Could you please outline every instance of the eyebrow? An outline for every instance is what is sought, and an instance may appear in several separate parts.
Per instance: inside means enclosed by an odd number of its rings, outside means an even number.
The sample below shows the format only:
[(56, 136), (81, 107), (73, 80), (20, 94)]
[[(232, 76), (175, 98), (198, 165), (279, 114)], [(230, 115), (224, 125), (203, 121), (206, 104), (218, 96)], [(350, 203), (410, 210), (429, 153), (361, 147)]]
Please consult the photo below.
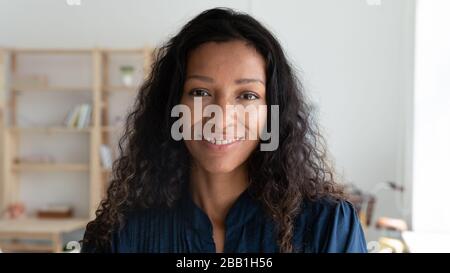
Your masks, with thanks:
[[(265, 85), (264, 81), (261, 80), (256, 78), (243, 78), (239, 79), (236, 79), (235, 82), (237, 84), (244, 84), (256, 82)], [(210, 77), (199, 75), (189, 75), (191, 76), (187, 76), (186, 80), (193, 79), (195, 79), (210, 83), (214, 83), (214, 79)]]

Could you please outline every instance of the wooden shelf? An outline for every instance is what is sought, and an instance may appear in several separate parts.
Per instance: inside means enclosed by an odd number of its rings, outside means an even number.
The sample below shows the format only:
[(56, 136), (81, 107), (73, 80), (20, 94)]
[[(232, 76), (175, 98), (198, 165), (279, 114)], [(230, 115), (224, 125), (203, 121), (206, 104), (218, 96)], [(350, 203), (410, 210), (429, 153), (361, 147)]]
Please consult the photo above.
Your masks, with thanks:
[(75, 48), (9, 48), (11, 49), (5, 48), (5, 49), (18, 54), (64, 54), (62, 55), (71, 54), (92, 54), (95, 49), (103, 53), (110, 54), (145, 54), (146, 51), (151, 51), (151, 48), (87, 48), (83, 49)]
[(15, 133), (44, 133), (48, 134), (59, 133), (89, 133), (92, 131), (92, 127), (77, 129), (79, 128), (59, 127), (11, 127), (7, 129), (8, 131)]
[(42, 252), (46, 253), (49, 252), (54, 252), (54, 248), (52, 245), (39, 243), (34, 244), (14, 243), (1, 243), (0, 246), (3, 252), (7, 252), (14, 253), (31, 252), (35, 253)]
[(94, 49), (81, 49), (61, 48), (13, 48), (8, 50), (12, 51), (11, 52), (19, 54), (70, 54), (92, 54), (93, 50)]
[(136, 91), (140, 88), (137, 86), (104, 86), (103, 89), (103, 91), (108, 92), (138, 92)]
[(17, 163), (12, 166), (13, 171), (30, 171), (49, 172), (62, 171), (69, 172), (88, 171), (89, 169), (89, 165), (85, 164), (69, 163)]
[[(88, 222), (88, 219), (79, 218), (59, 219), (50, 219), (28, 218), (22, 219), (4, 219), (0, 220), (0, 230), (1, 234), (8, 233), (42, 233), (55, 232), (60, 233), (71, 232), (78, 229), (84, 228)], [(37, 240), (40, 237), (36, 236)]]
[[(152, 61), (152, 49), (148, 47), (136, 48), (7, 48), (0, 49), (0, 151), (0, 180), (5, 191), (0, 192), (0, 211), (10, 204), (16, 202), (27, 202), (21, 198), (20, 187), (22, 172), (80, 172), (83, 176), (86, 172), (89, 183), (88, 196), (88, 213), (90, 218), (95, 217), (95, 212), (103, 196), (111, 171), (102, 168), (100, 151), (103, 144), (111, 147), (117, 145), (115, 133), (123, 131), (123, 125), (109, 124), (110, 117), (117, 114), (112, 111), (112, 101), (107, 97), (116, 93), (133, 96), (139, 91), (139, 86), (125, 86), (119, 81), (117, 73), (111, 73), (113, 67), (117, 65), (133, 65), (137, 71), (142, 71), (139, 77), (149, 75)], [(52, 95), (58, 94), (58, 103), (61, 95), (68, 103), (75, 98), (85, 100), (89, 95), (89, 103), (92, 107), (90, 127), (78, 129), (66, 127), (62, 124), (21, 126), (18, 120), (21, 108), (19, 102), (25, 96), (34, 92), (45, 95), (45, 99), (52, 101)], [(34, 134), (58, 134), (58, 137), (64, 137), (68, 134), (87, 135), (89, 139), (88, 145), (83, 141), (84, 148), (88, 149), (88, 158), (86, 163), (71, 163), (51, 162), (47, 163), (15, 161), (20, 155), (22, 142), (29, 141), (28, 137), (34, 137)], [(43, 59), (50, 58), (65, 58), (72, 59), (80, 60), (74, 63), (77, 67), (82, 63), (90, 66), (89, 72), (81, 71), (84, 77), (85, 72), (90, 74), (90, 83), (64, 81), (64, 71), (52, 74), (56, 67), (51, 70), (42, 69), (38, 67), (29, 70), (42, 75), (42, 82), (37, 78), (31, 82), (21, 81), (14, 81), (15, 76), (20, 75), (24, 72), (22, 59), (38, 57)], [(44, 66), (58, 66), (57, 69), (66, 69), (59, 66), (59, 62), (43, 62)], [(70, 77), (79, 75), (73, 75), (74, 67), (67, 71)], [(22, 134), (29, 134), (26, 139), (21, 139)], [(34, 66), (41, 66), (41, 63), (30, 63)], [(43, 80), (51, 79), (48, 84)], [(23, 249), (27, 246), (18, 246)], [(126, 56), (117, 56), (121, 54)]]
[(102, 48), (101, 51), (108, 54), (144, 54), (145, 52), (143, 48), (126, 48), (128, 49), (122, 48)]
[(102, 132), (120, 132), (121, 129), (122, 131), (122, 127), (116, 126), (102, 126), (101, 128)]
[[(62, 234), (71, 232), (85, 228), (88, 222), (88, 219), (79, 219), (75, 218), (65, 219), (48, 219), (27, 218), (23, 219), (16, 219), (12, 220), (6, 219), (0, 220), (0, 248), (5, 252), (61, 252), (63, 248)], [(40, 240), (40, 242), (30, 242), (30, 240)], [(47, 241), (48, 243), (41, 242), (43, 240)], [(22, 242), (16, 240), (24, 240)]]
[(27, 86), (13, 85), (11, 88), (12, 91), (17, 92), (21, 91), (24, 92), (92, 92), (92, 87), (80, 87), (60, 86), (31, 86), (33, 85)]

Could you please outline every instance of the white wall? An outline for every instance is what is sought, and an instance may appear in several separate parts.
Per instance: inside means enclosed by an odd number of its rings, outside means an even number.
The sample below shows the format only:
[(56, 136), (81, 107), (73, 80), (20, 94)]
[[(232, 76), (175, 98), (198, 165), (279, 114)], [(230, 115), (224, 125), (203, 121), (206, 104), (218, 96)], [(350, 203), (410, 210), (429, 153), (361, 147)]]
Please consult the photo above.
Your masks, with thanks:
[[(82, 0), (81, 6), (67, 6), (64, 0), (16, 1), (0, 0), (0, 45), (30, 47), (90, 47), (94, 46), (121, 47), (137, 47), (148, 43), (152, 45), (158, 44), (172, 34), (188, 19), (204, 9), (216, 6), (226, 6), (249, 12), (273, 30), (285, 48), (304, 81), (310, 96), (319, 106), (320, 119), (338, 170), (346, 179), (366, 190), (372, 190), (378, 182), (393, 180), (403, 183), (410, 170), (404, 166), (409, 162), (405, 158), (409, 145), (405, 140), (410, 113), (409, 100), (412, 96), (412, 55), (414, 3), (409, 0), (381, 1), (379, 5), (369, 5), (367, 0), (354, 0), (240, 1), (154, 1)], [(402, 213), (394, 205), (393, 194), (381, 191), (378, 214), (397, 216)]]
[(450, 153), (450, 82), (449, 78), (450, 68), (450, 33), (449, 29), (450, 21), (448, 14), (450, 10), (450, 2), (445, 0), (426, 1), (420, 0), (418, 4), (417, 22), (416, 53), (415, 107), (414, 146), (415, 153), (414, 162), (413, 222), (415, 231), (428, 232), (450, 232), (450, 214), (448, 210), (448, 196), (450, 192), (450, 175), (449, 171)]
[[(314, 1), (282, 1), (282, 6), (275, 1), (254, 2), (252, 8), (255, 15), (264, 21), (273, 29), (288, 51), (294, 64), (298, 67), (306, 85), (307, 90), (320, 109), (320, 119), (325, 131), (331, 152), (335, 159), (337, 171), (344, 175), (344, 180), (354, 183), (366, 191), (377, 191), (378, 200), (376, 214), (394, 217), (404, 216), (409, 220), (409, 203), (411, 189), (409, 178), (411, 172), (409, 159), (411, 146), (409, 133), (412, 114), (410, 106), (412, 100), (413, 64), (414, 1), (381, 1), (379, 5), (368, 5), (366, 1), (358, 0), (333, 1), (316, 0)], [(405, 198), (386, 190), (377, 190), (379, 183), (390, 180), (404, 184), (408, 191)]]

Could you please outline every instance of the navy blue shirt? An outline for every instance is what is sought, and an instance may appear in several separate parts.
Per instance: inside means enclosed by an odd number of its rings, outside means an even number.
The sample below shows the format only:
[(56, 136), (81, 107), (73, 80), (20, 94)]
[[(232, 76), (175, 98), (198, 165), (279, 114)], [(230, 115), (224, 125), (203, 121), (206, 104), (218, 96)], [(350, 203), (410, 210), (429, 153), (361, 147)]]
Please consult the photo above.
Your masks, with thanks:
[[(212, 225), (207, 215), (194, 203), (189, 194), (185, 193), (173, 208), (152, 208), (140, 210), (127, 214), (123, 227), (113, 236), (111, 252), (150, 252), (154, 253), (189, 252), (199, 252), (204, 253), (215, 252)], [(304, 201), (300, 212), (295, 221), (293, 243), (296, 252), (367, 252), (366, 244), (363, 231), (354, 208), (348, 201), (333, 201), (326, 198), (315, 201)], [(247, 189), (239, 197), (230, 209), (226, 218), (224, 252), (264, 252), (268, 253), (279, 252), (276, 239), (275, 223), (265, 212), (261, 203), (253, 198)], [(83, 251), (95, 250), (89, 247), (83, 247)]]

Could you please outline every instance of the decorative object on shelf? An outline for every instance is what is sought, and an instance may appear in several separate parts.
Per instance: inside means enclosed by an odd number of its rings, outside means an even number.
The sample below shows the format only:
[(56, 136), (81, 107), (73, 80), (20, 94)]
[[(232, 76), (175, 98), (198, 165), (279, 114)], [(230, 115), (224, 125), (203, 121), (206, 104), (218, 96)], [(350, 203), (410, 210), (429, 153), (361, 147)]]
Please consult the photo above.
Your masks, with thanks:
[(125, 65), (120, 67), (121, 74), (122, 80), (123, 85), (129, 87), (133, 85), (134, 75), (134, 67), (129, 65)]
[(25, 75), (17, 76), (17, 75), (13, 77), (13, 86), (17, 87), (21, 87), (38, 86), (42, 87), (44, 86), (48, 86), (48, 77), (45, 75), (32, 74), (34, 75)]
[(50, 204), (46, 206), (37, 210), (37, 217), (43, 219), (63, 219), (72, 218), (73, 216), (73, 209), (70, 205), (66, 205), (62, 204), (61, 205), (55, 204)]
[(101, 160), (103, 168), (108, 169), (112, 169), (112, 155), (110, 147), (104, 144), (103, 143), (100, 147), (100, 152)]
[(4, 218), (9, 219), (17, 219), (24, 218), (26, 209), (24, 204), (20, 202), (16, 202), (18, 203), (13, 203), (7, 206), (6, 210), (4, 214)]

